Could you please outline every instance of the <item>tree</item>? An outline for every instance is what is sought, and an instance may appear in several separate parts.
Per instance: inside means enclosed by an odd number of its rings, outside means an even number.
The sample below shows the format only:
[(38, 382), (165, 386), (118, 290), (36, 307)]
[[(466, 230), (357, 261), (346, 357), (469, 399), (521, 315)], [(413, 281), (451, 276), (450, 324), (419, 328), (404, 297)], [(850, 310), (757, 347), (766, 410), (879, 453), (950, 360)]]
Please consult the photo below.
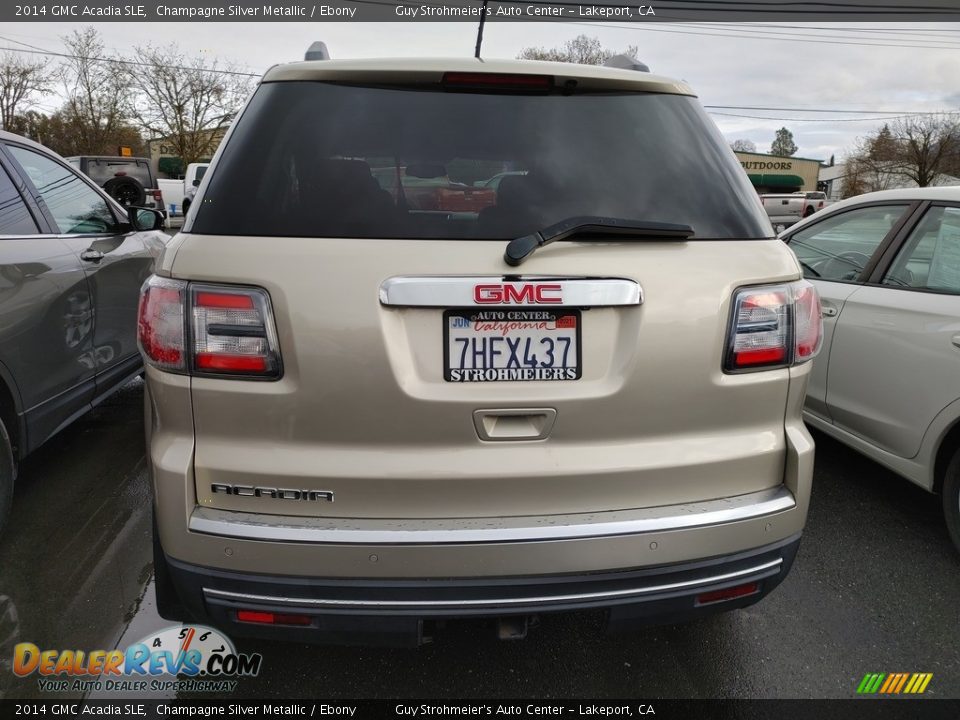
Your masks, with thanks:
[(869, 138), (864, 149), (870, 159), (880, 162), (888, 162), (896, 159), (898, 154), (898, 142), (894, 139), (893, 134), (888, 124), (885, 124), (875, 137)]
[(49, 136), (50, 117), (34, 110), (28, 110), (14, 116), (5, 129), (33, 140), (42, 144), (46, 144)]
[(206, 62), (203, 57), (186, 57), (174, 43), (163, 48), (150, 46), (137, 48), (137, 52), (144, 64), (135, 68), (132, 74), (138, 92), (145, 99), (128, 105), (130, 113), (149, 136), (162, 138), (186, 164), (211, 157), (225, 131), (253, 86), (252, 78), (230, 66), (220, 67), (216, 61)]
[(14, 53), (8, 52), (0, 56), (0, 128), (12, 131), (14, 118), (19, 114), (27, 112), (34, 103), (35, 98), (50, 93), (53, 75), (47, 68), (47, 63), (41, 60), (33, 61), (18, 57)]
[(792, 132), (784, 127), (776, 131), (776, 135), (770, 150), (771, 155), (787, 157), (791, 156), (798, 150), (797, 146), (794, 142)]
[(909, 116), (896, 120), (891, 131), (898, 150), (894, 160), (900, 173), (920, 187), (926, 187), (935, 183), (941, 175), (954, 167), (957, 157), (960, 153), (960, 123), (954, 114)]
[(565, 62), (592, 65), (601, 65), (615, 55), (622, 54), (634, 57), (638, 54), (638, 46), (629, 46), (623, 51), (612, 51), (604, 48), (598, 38), (582, 34), (567, 41), (562, 46), (549, 49), (541, 47), (530, 47), (523, 49), (517, 57), (521, 59)]
[(756, 145), (751, 141), (747, 139), (737, 139), (730, 144), (731, 149), (737, 152), (756, 153)]
[(58, 69), (64, 88), (65, 102), (59, 113), (64, 124), (70, 128), (72, 151), (77, 154), (112, 154), (116, 153), (117, 137), (128, 124), (125, 109), (131, 95), (131, 82), (130, 65), (105, 56), (105, 48), (98, 32), (93, 27), (87, 27), (62, 38), (69, 56)]
[(846, 162), (847, 175), (851, 194), (881, 190), (913, 185), (923, 187), (935, 184), (942, 175), (954, 175), (960, 173), (960, 122), (953, 114), (908, 116), (898, 119), (892, 125), (886, 124), (875, 134), (858, 139)]

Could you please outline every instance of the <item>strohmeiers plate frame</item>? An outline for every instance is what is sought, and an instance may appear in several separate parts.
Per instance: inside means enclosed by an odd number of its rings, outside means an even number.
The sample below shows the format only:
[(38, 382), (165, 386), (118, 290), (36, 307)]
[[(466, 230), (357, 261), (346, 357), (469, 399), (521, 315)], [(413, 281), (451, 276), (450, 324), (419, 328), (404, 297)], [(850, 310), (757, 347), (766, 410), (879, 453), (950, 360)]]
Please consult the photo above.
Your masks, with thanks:
[[(490, 306), (488, 307), (454, 308), (445, 309), (442, 314), (443, 326), (443, 377), (446, 382), (462, 384), (470, 384), (492, 382), (570, 382), (578, 380), (582, 377), (582, 313), (580, 309), (567, 307), (545, 308)], [(499, 378), (487, 380), (456, 380), (451, 378), (451, 370), (457, 370), (461, 368), (450, 368), (450, 318), (475, 316), (481, 313), (492, 313), (494, 312), (506, 314), (535, 313), (550, 315), (555, 322), (558, 317), (567, 317), (571, 316), (575, 318), (576, 364), (574, 377), (564, 378)], [(497, 320), (504, 322), (516, 322), (516, 317)], [(543, 318), (536, 318), (528, 321), (535, 321)]]

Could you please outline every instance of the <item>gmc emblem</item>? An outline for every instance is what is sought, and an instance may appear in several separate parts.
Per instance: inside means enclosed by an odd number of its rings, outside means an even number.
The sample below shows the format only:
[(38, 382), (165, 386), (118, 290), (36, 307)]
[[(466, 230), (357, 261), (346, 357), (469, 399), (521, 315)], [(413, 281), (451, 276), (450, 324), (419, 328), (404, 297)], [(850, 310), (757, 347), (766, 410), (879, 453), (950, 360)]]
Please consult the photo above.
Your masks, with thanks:
[(479, 284), (474, 287), (474, 301), (479, 304), (562, 304), (562, 286), (558, 284)]

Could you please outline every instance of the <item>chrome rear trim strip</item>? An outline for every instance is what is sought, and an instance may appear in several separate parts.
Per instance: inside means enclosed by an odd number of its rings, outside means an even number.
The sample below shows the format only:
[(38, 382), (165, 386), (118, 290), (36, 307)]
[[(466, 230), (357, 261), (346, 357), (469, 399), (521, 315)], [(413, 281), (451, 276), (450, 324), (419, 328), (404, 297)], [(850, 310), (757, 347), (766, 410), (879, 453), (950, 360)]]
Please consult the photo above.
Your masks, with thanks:
[[(382, 283), (379, 290), (380, 303), (387, 306), (416, 307), (463, 307), (540, 306), (548, 308), (552, 306), (585, 307), (628, 306), (643, 304), (642, 289), (636, 281), (623, 278), (582, 278), (539, 276), (525, 276), (401, 276), (389, 278)], [(545, 286), (539, 300), (534, 293), (537, 288)]]
[(190, 517), (189, 530), (204, 534), (261, 541), (330, 544), (391, 545), (456, 544), (526, 542), (598, 538), (688, 529), (750, 520), (795, 508), (795, 499), (788, 489), (781, 487), (734, 497), (689, 504), (599, 513), (529, 517), (443, 519), (361, 519), (326, 517), (307, 517), (235, 512), (202, 507), (195, 508)]
[(481, 607), (499, 608), (505, 606), (554, 604), (582, 601), (589, 602), (626, 598), (687, 589), (694, 589), (749, 576), (755, 576), (764, 573), (768, 575), (779, 569), (783, 559), (779, 558), (758, 565), (740, 570), (688, 580), (649, 586), (614, 590), (527, 597), (515, 597), (445, 600), (382, 600), (280, 597), (240, 593), (204, 588), (204, 593), (207, 598), (223, 600), (232, 602), (308, 608), (326, 608), (349, 609), (375, 608), (379, 610), (420, 608), (439, 609), (453, 609), (465, 607)]

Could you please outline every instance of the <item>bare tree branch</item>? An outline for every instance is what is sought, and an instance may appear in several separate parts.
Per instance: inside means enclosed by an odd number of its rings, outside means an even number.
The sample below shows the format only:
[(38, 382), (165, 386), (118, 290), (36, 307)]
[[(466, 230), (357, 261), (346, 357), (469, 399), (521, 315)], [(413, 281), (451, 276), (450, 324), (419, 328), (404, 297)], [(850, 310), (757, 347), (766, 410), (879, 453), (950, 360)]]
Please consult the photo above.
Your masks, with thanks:
[(86, 27), (62, 38), (70, 58), (66, 59), (60, 67), (59, 72), (66, 100), (60, 113), (64, 121), (73, 127), (81, 153), (102, 153), (110, 151), (111, 144), (119, 134), (123, 133), (127, 125), (124, 109), (131, 96), (132, 80), (129, 70), (126, 66), (98, 59), (104, 56), (104, 46), (97, 29)]
[(46, 61), (32, 61), (21, 58), (12, 53), (4, 53), (0, 58), (0, 128), (7, 130), (12, 129), (16, 117), (26, 112), (33, 106), (36, 97), (50, 94), (53, 75), (48, 69)]
[(213, 154), (224, 130), (230, 123), (252, 88), (252, 79), (243, 76), (223, 74), (218, 64), (199, 57), (188, 58), (175, 44), (160, 48), (149, 46), (136, 49), (145, 65), (136, 68), (132, 71), (139, 98), (128, 106), (131, 115), (149, 135), (165, 139), (185, 164), (208, 158)]
[(594, 65), (601, 65), (614, 55), (625, 54), (634, 58), (638, 53), (638, 46), (629, 46), (623, 51), (614, 51), (604, 48), (598, 38), (583, 34), (567, 41), (562, 46), (549, 49), (538, 47), (530, 47), (523, 49), (517, 59), (554, 61)]

